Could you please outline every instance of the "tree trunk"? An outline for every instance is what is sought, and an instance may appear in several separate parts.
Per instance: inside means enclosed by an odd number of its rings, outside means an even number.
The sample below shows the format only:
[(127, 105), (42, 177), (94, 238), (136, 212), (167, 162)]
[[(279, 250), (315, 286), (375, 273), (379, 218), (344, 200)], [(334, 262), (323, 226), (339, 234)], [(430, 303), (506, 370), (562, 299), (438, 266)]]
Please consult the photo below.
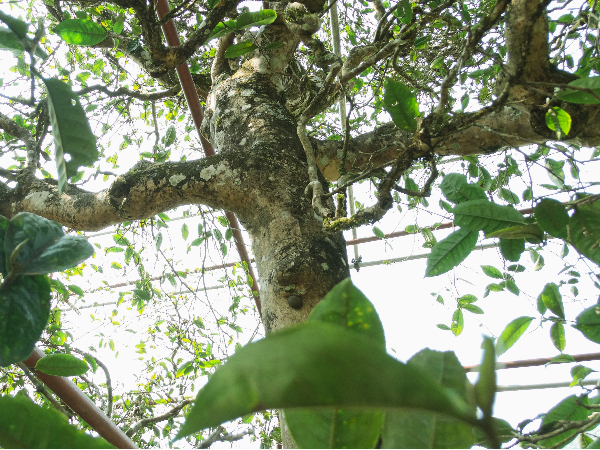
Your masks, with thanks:
[[(295, 120), (285, 107), (285, 98), (269, 76), (242, 69), (214, 88), (208, 101), (204, 127), (212, 143), (228, 161), (238, 161), (241, 167), (231, 168), (252, 175), (253, 183), (245, 189), (250, 205), (237, 213), (250, 234), (258, 270), (261, 290), (262, 318), (267, 333), (304, 321), (313, 308), (331, 288), (350, 274), (343, 234), (325, 231), (320, 217), (316, 216), (309, 200), (303, 194), (308, 181), (305, 153), (296, 132)], [(239, 158), (227, 158), (231, 154), (236, 154)]]

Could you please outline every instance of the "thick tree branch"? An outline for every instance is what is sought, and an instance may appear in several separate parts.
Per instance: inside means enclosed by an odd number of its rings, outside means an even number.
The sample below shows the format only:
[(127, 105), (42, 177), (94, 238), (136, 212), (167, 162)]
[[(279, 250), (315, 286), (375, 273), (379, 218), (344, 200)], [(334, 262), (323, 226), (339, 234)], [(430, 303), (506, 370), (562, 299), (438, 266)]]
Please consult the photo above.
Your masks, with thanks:
[[(146, 161), (139, 163), (128, 172), (116, 178), (109, 189), (96, 193), (91, 193), (71, 186), (59, 196), (56, 184), (46, 179), (41, 180), (28, 173), (19, 174), (17, 187), (12, 189), (0, 183), (0, 214), (9, 218), (22, 211), (26, 211), (46, 217), (76, 230), (94, 231), (128, 220), (140, 220), (181, 205), (201, 203), (216, 208), (236, 212), (247, 213), (251, 203), (248, 199), (256, 194), (252, 187), (258, 185), (260, 175), (254, 170), (243, 170), (240, 164), (244, 156), (232, 152), (226, 156), (216, 155), (196, 161), (182, 162), (151, 163)], [(260, 204), (260, 200), (255, 200), (254, 205)]]

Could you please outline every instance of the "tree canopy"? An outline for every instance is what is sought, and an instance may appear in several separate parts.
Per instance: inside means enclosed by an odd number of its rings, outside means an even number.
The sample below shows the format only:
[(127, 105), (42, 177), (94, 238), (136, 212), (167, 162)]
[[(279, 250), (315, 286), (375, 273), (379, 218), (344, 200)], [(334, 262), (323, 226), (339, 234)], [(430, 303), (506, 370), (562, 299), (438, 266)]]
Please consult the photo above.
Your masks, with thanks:
[[(105, 446), (106, 441), (90, 438), (24, 397), (73, 418), (72, 405), (61, 406), (41, 383), (45, 375), (71, 377), (127, 436), (121, 445), (157, 446), (167, 444), (202, 447), (254, 433), (263, 446), (338, 447), (495, 447), (512, 439), (531, 446), (562, 447), (579, 437), (584, 446), (598, 444), (586, 433), (598, 424), (595, 396), (569, 397), (547, 414), (538, 430), (515, 429), (492, 413), (496, 390), (495, 361), (517, 342), (533, 322), (550, 325), (550, 339), (560, 355), (550, 362), (576, 362), (565, 350), (565, 328), (570, 325), (592, 342), (600, 343), (600, 321), (592, 289), (600, 289), (600, 207), (596, 166), (600, 155), (600, 8), (597, 1), (496, 0), (241, 2), (237, 0), (98, 0), (26, 0), (0, 8), (0, 84), (0, 387), (0, 426), (14, 431), (0, 437), (0, 446)], [(548, 240), (562, 242), (562, 256), (578, 254), (576, 262), (565, 262), (559, 278), (552, 274), (535, 300), (536, 315), (518, 314), (495, 340), (484, 337), (479, 379), (471, 385), (455, 354), (422, 350), (404, 365), (385, 353), (384, 330), (371, 302), (347, 278), (362, 265), (358, 254), (349, 262), (343, 232), (367, 225), (379, 239), (386, 237), (376, 223), (394, 210), (427, 211), (440, 218), (434, 223), (409, 225), (404, 232), (422, 235), (427, 254), (426, 279), (448, 273), (467, 260), (477, 244), (498, 245), (504, 267), (487, 264), (480, 268), (491, 280), (484, 292), (521, 293), (515, 277), (526, 269), (521, 260), (527, 253), (541, 271)], [(122, 388), (96, 353), (103, 347), (118, 352), (124, 333), (131, 333), (142, 362), (136, 390)], [(463, 332), (465, 314), (483, 314), (474, 294), (459, 295), (450, 321), (437, 327), (457, 336)], [(92, 344), (73, 327), (74, 317), (95, 302), (113, 306), (112, 315), (100, 319), (91, 313)], [(39, 419), (52, 431), (45, 441), (33, 442), (24, 425)], [(593, 371), (582, 364), (572, 367), (574, 385)], [(567, 296), (581, 305), (575, 317), (564, 312)], [(210, 282), (229, 288), (225, 297), (216, 302)], [(85, 417), (77, 427), (103, 432)], [(584, 279), (589, 287), (580, 301), (578, 286)], [(231, 269), (220, 270), (237, 250)], [(77, 277), (85, 275), (91, 284), (82, 287)]]

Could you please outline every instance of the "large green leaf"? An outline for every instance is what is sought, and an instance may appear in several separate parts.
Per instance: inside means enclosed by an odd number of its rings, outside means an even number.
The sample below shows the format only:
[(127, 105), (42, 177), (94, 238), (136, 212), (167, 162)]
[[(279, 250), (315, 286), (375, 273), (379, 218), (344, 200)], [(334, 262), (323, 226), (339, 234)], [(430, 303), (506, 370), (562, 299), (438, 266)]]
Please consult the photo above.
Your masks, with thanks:
[[(340, 448), (357, 447), (372, 448), (379, 438), (383, 417), (382, 411), (365, 410), (335, 407), (329, 410), (319, 409), (295, 409), (285, 410), (286, 423), (296, 444), (301, 448)], [(378, 345), (383, 351), (386, 347), (383, 327), (372, 303), (352, 284), (351, 279), (347, 278), (334, 287), (320, 303), (312, 311), (307, 322), (328, 323), (356, 332), (374, 340), (374, 345)]]
[[(69, 85), (57, 79), (48, 79), (42, 78), (48, 93), (49, 114), (56, 151), (56, 160), (59, 179), (59, 192), (63, 191), (67, 183), (67, 179), (75, 175), (81, 166), (90, 166), (98, 160), (99, 155), (96, 145), (96, 140), (80, 102), (78, 96), (74, 94)], [(70, 154), (70, 161), (65, 161), (65, 154)]]
[(483, 354), (482, 362), (479, 368), (479, 376), (475, 385), (475, 395), (477, 404), (482, 411), (485, 417), (491, 417), (496, 391), (496, 374), (495, 369), (496, 353), (494, 347), (493, 339), (485, 336), (482, 344)]
[(237, 18), (236, 23), (236, 30), (242, 30), (253, 27), (257, 27), (270, 24), (276, 20), (277, 14), (275, 10), (269, 9), (259, 10), (261, 11), (250, 12), (248, 11), (243, 13)]
[(105, 28), (91, 20), (87, 19), (66, 19), (61, 22), (54, 28), (54, 32), (69, 44), (76, 45), (81, 45), (88, 46), (97, 44), (101, 42), (106, 38), (107, 32)]
[(511, 321), (505, 328), (498, 339), (496, 343), (495, 351), (497, 356), (501, 356), (503, 354), (516, 343), (518, 339), (522, 336), (534, 319), (533, 317), (523, 316)]
[[(567, 89), (557, 95), (557, 97), (568, 102), (584, 104), (596, 104), (600, 103), (598, 99), (593, 95), (587, 92)], [(569, 85), (581, 88), (591, 89), (596, 95), (600, 95), (600, 77), (588, 77), (586, 78), (580, 78), (569, 83)]]
[[(543, 418), (540, 430), (540, 434), (545, 434), (560, 426), (562, 421), (567, 421), (584, 420), (590, 415), (590, 411), (581, 405), (587, 405), (590, 403), (588, 397), (584, 395), (580, 397), (573, 395), (562, 401), (548, 412)], [(545, 448), (550, 448), (554, 445), (570, 437), (575, 438), (579, 432), (577, 429), (573, 429), (547, 439), (538, 442), (539, 445)]]
[(470, 253), (474, 248), (477, 242), (478, 236), (478, 232), (460, 228), (460, 229), (455, 231), (445, 238), (437, 243), (433, 248), (427, 259), (427, 267), (425, 277), (430, 277), (442, 274), (452, 269), (462, 262)]
[(237, 44), (232, 45), (228, 47), (224, 54), (224, 58), (236, 58), (245, 54), (249, 53), (258, 48), (254, 43), (252, 39), (249, 39), (244, 41)]
[(231, 20), (224, 22), (219, 22), (210, 34), (207, 40), (204, 44), (205, 46), (210, 40), (224, 36), (228, 33), (236, 30), (237, 25), (235, 20)]
[(417, 127), (416, 117), (419, 115), (419, 106), (415, 97), (410, 88), (401, 83), (388, 78), (384, 83), (384, 90), (383, 105), (392, 118), (394, 124), (403, 130), (410, 132), (416, 131)]
[(560, 202), (556, 200), (546, 198), (536, 205), (534, 209), (534, 213), (537, 223), (548, 233), (553, 236), (558, 237), (563, 239), (567, 239), (567, 226), (569, 222), (569, 216), (564, 205)]
[(194, 406), (176, 437), (178, 439), (198, 431), (253, 412), (271, 408), (348, 407), (388, 408), (401, 407), (416, 408), (445, 413), (474, 423), (470, 409), (461, 401), (446, 391), (429, 376), (390, 357), (372, 338), (325, 323), (306, 323), (270, 335), (258, 342), (250, 344), (235, 353), (228, 362), (217, 370), (197, 396)]
[(15, 34), (18, 39), (22, 39), (26, 38), (27, 31), (28, 27), (27, 23), (19, 19), (13, 17), (7, 14), (0, 10), (0, 21), (6, 24), (11, 31)]
[[(12, 30), (8, 28), (0, 27), (0, 49), (6, 49), (8, 50), (22, 52), (31, 48), (32, 40), (26, 36), (20, 40), (16, 34)], [(35, 51), (35, 55), (45, 60), (48, 58), (47, 54), (39, 44)]]
[(524, 219), (520, 212), (509, 206), (501, 206), (486, 200), (473, 200), (458, 204), (453, 210), (455, 216), (455, 224), (463, 228), (475, 231), (482, 230), (487, 234), (499, 230), (524, 223)]
[[(418, 411), (392, 410), (386, 413), (382, 434), (382, 448), (470, 448), (475, 442), (474, 430), (472, 426), (442, 414)], [(451, 390), (466, 402), (469, 402), (467, 387), (469, 383), (464, 369), (453, 352), (441, 352), (425, 349), (413, 356), (407, 364), (429, 374), (442, 386)], [(471, 410), (475, 411), (474, 404)]]
[(502, 256), (509, 261), (515, 262), (519, 261), (521, 255), (525, 249), (525, 239), (500, 239), (499, 245)]
[(549, 309), (560, 318), (563, 319), (565, 318), (564, 314), (564, 310), (562, 301), (562, 297), (559, 291), (558, 286), (554, 283), (547, 283), (544, 288), (538, 299), (538, 304), (541, 300), (547, 309)]
[(584, 334), (586, 338), (596, 343), (600, 343), (600, 305), (595, 305), (585, 310), (577, 317), (577, 321), (574, 327)]
[(578, 252), (600, 266), (600, 201), (596, 200), (595, 201), (578, 205), (575, 213), (571, 218), (569, 222), (569, 236), (571, 242)]
[(79, 264), (94, 253), (94, 249), (83, 236), (64, 235), (61, 225), (55, 222), (28, 212), (21, 212), (14, 216), (6, 230), (4, 242), (4, 249), (8, 271), (14, 274), (42, 274), (65, 270)]
[(52, 354), (44, 357), (37, 361), (35, 369), (47, 374), (57, 376), (76, 376), (84, 374), (89, 370), (88, 364), (84, 361), (70, 354)]
[(383, 421), (383, 412), (352, 408), (311, 409), (300, 408), (284, 410), (284, 417), (287, 425), (298, 448), (374, 448), (379, 438)]
[(7, 448), (40, 449), (49, 448), (115, 448), (102, 438), (98, 437), (93, 437), (80, 430), (75, 426), (68, 423), (66, 417), (54, 409), (50, 408), (41, 408), (24, 395), (17, 395), (16, 397), (6, 396), (0, 398), (0, 447)]
[(454, 173), (450, 173), (445, 176), (440, 186), (443, 194), (449, 201), (456, 204), (470, 200), (488, 200), (484, 190), (479, 185), (472, 183), (468, 183), (467, 178), (465, 175)]
[(502, 229), (491, 233), (486, 233), (486, 238), (493, 238), (497, 237), (502, 239), (515, 240), (520, 240), (525, 239), (532, 243), (541, 243), (543, 240), (544, 234), (539, 225), (534, 223), (534, 224), (519, 225)]
[(27, 358), (31, 353), (35, 344), (39, 339), (48, 321), (50, 308), (50, 284), (45, 274), (36, 276), (19, 276), (9, 285), (3, 284), (0, 290), (0, 367), (4, 367)]

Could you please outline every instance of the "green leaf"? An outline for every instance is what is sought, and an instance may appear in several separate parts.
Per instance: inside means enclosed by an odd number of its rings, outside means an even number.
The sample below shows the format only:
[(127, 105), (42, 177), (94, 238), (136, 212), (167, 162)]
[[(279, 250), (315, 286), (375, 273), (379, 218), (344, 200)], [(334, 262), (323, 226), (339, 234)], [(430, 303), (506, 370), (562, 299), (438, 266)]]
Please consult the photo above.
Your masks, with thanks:
[(543, 230), (553, 236), (558, 237), (563, 239), (567, 239), (567, 226), (569, 223), (569, 216), (564, 205), (560, 202), (556, 200), (545, 198), (534, 207), (534, 214), (537, 222)]
[(258, 27), (263, 25), (267, 25), (272, 23), (277, 19), (277, 14), (275, 10), (269, 9), (262, 10), (254, 12), (244, 12), (237, 18), (236, 23), (236, 30), (242, 30), (253, 27)]
[[(589, 399), (585, 395), (580, 397), (573, 395), (562, 401), (548, 412), (543, 418), (540, 432), (543, 433), (547, 430), (551, 430), (561, 421), (571, 421), (587, 419), (590, 411), (581, 405), (589, 405)], [(548, 448), (572, 436), (574, 439), (580, 431), (573, 429), (547, 439), (542, 440), (537, 443), (543, 447)]]
[(500, 279), (504, 279), (504, 277), (502, 273), (496, 268), (492, 266), (486, 265), (482, 265), (481, 267), (484, 273), (488, 276), (492, 278)]
[(387, 408), (403, 407), (423, 409), (473, 421), (473, 416), (466, 404), (448, 393), (427, 374), (399, 362), (385, 353), (383, 349), (370, 338), (334, 325), (322, 323), (305, 323), (269, 335), (264, 339), (246, 346), (229, 358), (228, 362), (217, 370), (198, 394), (193, 407), (176, 437), (179, 439), (206, 428), (216, 426), (226, 421), (257, 411), (274, 408), (329, 407), (354, 407)]
[(182, 226), (181, 233), (184, 240), (187, 240), (189, 234), (189, 230), (187, 224), (183, 224)]
[(484, 352), (482, 362), (479, 369), (479, 376), (475, 385), (475, 395), (477, 404), (481, 409), (485, 417), (492, 417), (492, 410), (495, 398), (496, 388), (496, 374), (495, 369), (496, 353), (494, 347), (494, 343), (492, 339), (488, 337), (484, 337), (482, 348)]
[[(94, 438), (75, 426), (68, 423), (66, 417), (52, 408), (42, 408), (35, 404), (28, 398), (22, 395), (0, 397), (0, 447), (5, 448), (27, 448), (31, 449), (56, 448), (115, 448), (103, 439), (99, 437)], [(35, 432), (32, 432), (32, 424), (35, 424)]]
[(563, 304), (562, 301), (562, 297), (558, 289), (558, 286), (554, 283), (547, 283), (542, 292), (538, 298), (538, 304), (540, 298), (546, 308), (550, 310), (560, 318), (565, 320)]
[[(469, 294), (463, 296), (458, 299), (458, 303), (461, 305), (470, 304), (475, 302), (478, 300), (476, 296)], [(441, 303), (443, 304), (443, 300)]]
[(66, 19), (61, 22), (55, 27), (53, 31), (69, 44), (89, 46), (97, 44), (101, 42), (106, 38), (107, 32), (102, 26), (88, 19)]
[(600, 202), (596, 200), (592, 202), (577, 205), (576, 211), (569, 221), (569, 238), (571, 243), (581, 255), (585, 256), (600, 266)]
[(114, 242), (118, 245), (120, 246), (127, 247), (131, 245), (131, 244), (127, 238), (124, 235), (120, 234), (114, 234), (113, 237)]
[(373, 230), (372, 230), (375, 236), (381, 239), (385, 239), (385, 234), (377, 227), (373, 227)]
[(224, 54), (224, 58), (236, 58), (245, 54), (249, 53), (258, 48), (254, 43), (252, 39), (249, 39), (244, 41), (237, 44), (232, 45), (228, 47)]
[(329, 410), (317, 409), (289, 409), (284, 411), (285, 421), (298, 448), (374, 448), (379, 438), (384, 417), (382, 411), (368, 411), (352, 408), (333, 408)]
[(16, 35), (18, 39), (22, 39), (26, 38), (28, 28), (28, 24), (21, 20), (13, 17), (7, 14), (0, 10), (0, 21), (4, 22), (12, 32)]
[(593, 342), (600, 343), (600, 305), (595, 305), (585, 310), (577, 317), (577, 321), (574, 327), (582, 333), (585, 337)]
[(515, 282), (512, 279), (508, 278), (510, 279), (506, 279), (505, 283), (506, 287), (509, 291), (510, 292), (517, 296), (519, 296), (520, 292), (520, 290), (517, 286)]
[[(588, 92), (572, 90), (566, 90), (557, 94), (557, 97), (568, 102), (584, 104), (598, 104), (600, 101), (595, 96)], [(577, 87), (591, 89), (596, 95), (600, 95), (600, 77), (588, 77), (586, 78), (580, 78), (569, 83), (569, 85)]]
[(412, 5), (409, 0), (403, 0), (399, 2), (396, 8), (396, 16), (398, 17), (399, 21), (405, 24), (410, 24), (413, 18), (413, 14)]
[[(230, 32), (235, 31), (237, 25), (235, 20), (229, 20), (231, 21), (222, 22), (218, 23), (210, 34), (207, 40), (204, 44), (205, 46), (211, 39), (218, 38), (224, 36)], [(221, 0), (216, 0), (219, 1)]]
[(552, 364), (569, 363), (575, 362), (575, 360), (573, 356), (566, 354), (561, 354), (557, 356), (552, 358), (546, 365), (547, 366)]
[(86, 362), (70, 354), (52, 354), (44, 357), (37, 361), (35, 369), (49, 375), (60, 376), (76, 376), (84, 374), (89, 370), (89, 368)]
[[(286, 422), (297, 445), (302, 448), (319, 448), (324, 446), (342, 448), (350, 446), (373, 447), (379, 438), (383, 416), (382, 411), (365, 411), (348, 408), (334, 408), (330, 410), (316, 410), (294, 409), (285, 411)], [(372, 303), (352, 284), (351, 279), (347, 278), (334, 287), (322, 301), (318, 303), (309, 316), (307, 323), (316, 322), (334, 324), (344, 329), (351, 330), (371, 338), (384, 351), (386, 347), (383, 327)]]
[(382, 349), (386, 348), (383, 326), (374, 306), (360, 290), (354, 286), (350, 278), (346, 278), (335, 286), (312, 310), (306, 322), (317, 322), (334, 324), (342, 328), (348, 329), (372, 338), (376, 342), (380, 344)]
[(27, 358), (31, 353), (35, 344), (39, 339), (48, 321), (50, 309), (50, 284), (46, 275), (28, 276), (18, 276), (8, 287), (5, 282), (0, 290), (0, 341), (0, 367), (4, 367)]
[(573, 379), (570, 385), (570, 387), (577, 385), (579, 385), (581, 380), (585, 379), (589, 374), (596, 371), (582, 365), (576, 365), (571, 370), (571, 375)]
[(521, 255), (525, 250), (525, 239), (500, 239), (500, 253), (502, 253), (502, 256), (509, 261), (516, 262), (521, 259)]
[(563, 168), (565, 161), (555, 161), (546, 157), (545, 166), (548, 170), (548, 175), (551, 180), (558, 188), (563, 189), (565, 188), (564, 184), (565, 176)]
[(176, 131), (174, 126), (170, 126), (167, 130), (165, 136), (164, 144), (165, 148), (170, 146), (175, 142), (176, 136)]
[(547, 112), (545, 118), (546, 124), (549, 129), (556, 132), (557, 138), (560, 140), (565, 136), (569, 134), (571, 127), (572, 120), (570, 115), (560, 107), (551, 107)]
[[(440, 414), (419, 411), (387, 410), (382, 433), (382, 448), (469, 448), (476, 442), (472, 427), (464, 423)], [(469, 395), (467, 391), (468, 382), (465, 371), (453, 352), (441, 352), (425, 349), (413, 356), (407, 364), (429, 374), (440, 384), (444, 387), (451, 390), (464, 400), (468, 401)]]
[(4, 249), (6, 253), (6, 262), (11, 265), (7, 269), (14, 274), (24, 274), (28, 275), (49, 273), (57, 271), (61, 271), (79, 264), (94, 253), (94, 249), (83, 236), (64, 235), (62, 228), (58, 223), (27, 212), (21, 212), (14, 216), (6, 230), (4, 242)]
[(280, 41), (276, 41), (265, 45), (262, 49), (262, 50), (267, 51), (273, 50), (281, 47), (285, 44), (284, 43)]
[(521, 240), (525, 239), (532, 243), (542, 243), (544, 236), (544, 234), (541, 228), (536, 224), (527, 224), (525, 225), (519, 225), (502, 229), (491, 233), (486, 233), (486, 238), (493, 238), (497, 237), (506, 240)]
[(496, 355), (500, 356), (503, 354), (516, 343), (519, 338), (523, 335), (533, 320), (533, 317), (523, 316), (511, 321), (505, 328), (496, 342)]
[(555, 322), (552, 326), (550, 332), (551, 339), (554, 346), (561, 352), (563, 351), (566, 345), (565, 332), (563, 324), (560, 322)]
[(443, 195), (450, 201), (456, 204), (471, 200), (487, 200), (485, 192), (479, 185), (472, 183), (468, 183), (467, 178), (465, 175), (454, 173), (446, 175), (440, 185)]
[(0, 215), (0, 274), (5, 278), (7, 277), (10, 263), (7, 259), (7, 255), (5, 251), (5, 245), (6, 231), (10, 224), (10, 221), (4, 216)]
[(466, 305), (462, 305), (462, 309), (463, 309), (475, 314), (483, 314), (484, 312), (481, 308), (475, 305), (469, 304), (464, 304)]
[[(48, 94), (48, 110), (55, 146), (58, 175), (59, 193), (63, 191), (67, 184), (67, 179), (77, 174), (79, 167), (86, 166), (91, 166), (100, 158), (96, 145), (96, 140), (80, 102), (78, 96), (74, 94), (69, 85), (57, 79), (50, 79), (42, 78)], [(70, 160), (65, 160), (65, 154), (70, 155)]]
[(520, 272), (524, 272), (526, 269), (523, 265), (517, 264), (513, 265), (511, 265), (506, 269), (509, 271), (520, 273)]
[[(9, 28), (0, 27), (0, 49), (5, 49), (15, 51), (21, 53), (26, 50), (30, 50), (33, 42), (33, 40), (26, 36), (21, 39)], [(45, 60), (48, 58), (48, 55), (41, 46), (38, 45), (35, 51), (35, 55)]]
[(509, 190), (505, 188), (501, 188), (500, 190), (499, 188), (498, 196), (502, 199), (511, 204), (517, 204), (520, 202), (519, 198), (516, 194)]
[(427, 259), (427, 267), (425, 277), (430, 277), (439, 275), (447, 272), (462, 262), (470, 253), (474, 248), (477, 242), (478, 236), (478, 232), (461, 229), (455, 231), (445, 238), (437, 243), (433, 248)]
[(390, 115), (394, 123), (401, 129), (405, 131), (412, 132), (416, 131), (417, 127), (416, 117), (419, 115), (419, 106), (415, 96), (409, 88), (400, 82), (396, 82), (389, 78), (384, 81), (384, 90), (383, 105), (385, 109)]
[(162, 236), (162, 232), (159, 232), (157, 236), (155, 245), (158, 252), (158, 249), (159, 251), (162, 243), (163, 238)]
[(524, 219), (520, 212), (509, 206), (501, 206), (486, 200), (472, 200), (459, 204), (454, 207), (453, 211), (455, 215), (454, 223), (462, 228), (474, 231), (482, 230), (487, 233), (491, 233), (495, 231), (524, 223)]
[(533, 199), (533, 194), (531, 186), (524, 190), (522, 196), (524, 201), (529, 201)]
[(463, 330), (464, 326), (464, 320), (462, 310), (461, 308), (457, 308), (454, 312), (452, 317), (451, 330), (454, 335), (457, 336), (461, 334)]

